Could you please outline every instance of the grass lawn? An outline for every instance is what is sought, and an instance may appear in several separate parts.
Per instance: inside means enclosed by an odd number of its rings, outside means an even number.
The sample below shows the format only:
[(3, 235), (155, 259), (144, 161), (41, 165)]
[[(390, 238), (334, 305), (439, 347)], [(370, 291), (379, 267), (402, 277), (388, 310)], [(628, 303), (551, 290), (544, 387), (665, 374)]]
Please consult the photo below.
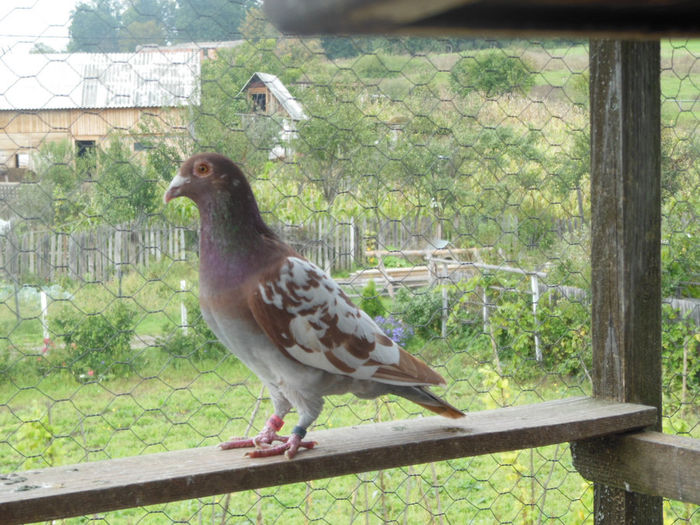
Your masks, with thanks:
[[(257, 432), (272, 408), (259, 382), (232, 356), (219, 361), (175, 360), (152, 347), (140, 375), (100, 382), (80, 383), (63, 371), (45, 376), (15, 378), (0, 385), (0, 473), (26, 469), (213, 445), (231, 436)], [(304, 523), (316, 520), (341, 523), (377, 523), (389, 520), (410, 523), (426, 523), (444, 518), (449, 523), (534, 523), (540, 520), (571, 524), (592, 522), (592, 487), (574, 471), (567, 444), (543, 448), (467, 458), (252, 491), (107, 513), (104, 517), (109, 523), (160, 523), (172, 520), (219, 523), (226, 515), (227, 523), (263, 522)], [(543, 377), (529, 384), (494, 379), (463, 353), (448, 361), (442, 372), (457, 377), (447, 396), (458, 405), (476, 411), (504, 404), (521, 404), (586, 393), (586, 383), (574, 378)], [(422, 412), (413, 405), (393, 398), (367, 401), (349, 395), (330, 398), (315, 428), (337, 427), (418, 416)], [(665, 509), (668, 517), (691, 515), (693, 507), (675, 503)], [(82, 523), (78, 517), (65, 523)], [(221, 454), (243, 454), (239, 450)]]
[[(252, 422), (252, 433), (260, 429), (272, 408), (267, 397), (260, 404), (261, 383), (231, 356), (221, 361), (193, 362), (175, 359), (152, 347), (138, 376), (81, 384), (66, 372), (14, 377), (0, 385), (0, 471), (5, 472), (210, 445), (234, 435), (243, 435)], [(388, 519), (418, 523), (429, 523), (431, 516), (442, 512), (450, 522), (491, 523), (495, 520), (521, 522), (539, 518), (540, 514), (569, 523), (582, 523), (591, 516), (591, 487), (573, 471), (567, 446), (562, 445), (534, 450), (492, 455), (323, 480), (211, 498), (108, 513), (106, 519), (111, 523), (161, 523), (165, 515), (172, 520), (220, 519), (226, 512), (230, 523), (255, 521), (261, 515), (264, 522), (304, 523), (315, 519), (349, 523), (351, 518), (370, 523)], [(465, 375), (463, 366), (475, 367), (465, 354), (449, 359), (442, 372), (459, 378), (447, 394), (451, 400), (474, 411), (493, 407), (500, 403), (524, 403), (583, 393), (581, 382), (573, 379), (570, 385), (552, 380), (520, 391), (492, 381), (477, 370)], [(374, 401), (360, 400), (348, 395), (330, 398), (315, 428), (327, 428), (418, 416), (422, 411), (410, 403), (387, 398)]]

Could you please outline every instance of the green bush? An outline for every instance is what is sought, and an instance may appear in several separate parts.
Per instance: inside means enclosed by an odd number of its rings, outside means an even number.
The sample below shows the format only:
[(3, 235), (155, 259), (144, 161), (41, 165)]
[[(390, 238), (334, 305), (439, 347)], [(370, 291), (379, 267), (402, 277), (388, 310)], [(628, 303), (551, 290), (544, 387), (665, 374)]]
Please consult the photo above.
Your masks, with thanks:
[(668, 305), (662, 305), (662, 351), (664, 379), (663, 385), (669, 392), (681, 388), (684, 368), (683, 363), (685, 351), (687, 358), (687, 386), (688, 390), (700, 391), (700, 360), (697, 355), (700, 345), (700, 336), (693, 321), (682, 317), (679, 311)]
[(700, 271), (700, 243), (698, 239), (700, 235), (700, 223), (697, 219), (697, 211), (700, 207), (700, 197), (692, 191), (686, 200), (670, 198), (665, 206), (668, 210), (664, 210), (663, 227), (663, 236), (664, 242), (661, 247), (662, 269), (662, 293), (666, 296), (700, 298), (700, 287), (697, 276)]
[(0, 337), (0, 377), (6, 378), (10, 367), (10, 346), (9, 339), (4, 337)]
[(87, 381), (126, 376), (138, 366), (138, 359), (131, 351), (131, 341), (134, 333), (135, 319), (133, 310), (122, 301), (118, 301), (110, 308), (95, 314), (63, 313), (56, 318), (55, 324), (60, 337), (65, 342), (65, 350), (62, 354), (61, 362), (78, 380)]
[(157, 343), (163, 351), (173, 358), (170, 364), (178, 369), (185, 361), (190, 360), (202, 361), (208, 359), (220, 360), (227, 355), (228, 351), (217, 339), (204, 320), (202, 316), (198, 300), (195, 295), (188, 295), (184, 300), (188, 315), (188, 329), (186, 334), (180, 329), (172, 330), (172, 324), (164, 327), (165, 335), (158, 339)]
[(401, 65), (396, 63), (396, 57), (392, 57), (378, 54), (370, 54), (363, 56), (356, 60), (352, 67), (353, 71), (357, 74), (359, 78), (385, 78), (394, 77), (398, 75), (400, 71)]
[(463, 57), (455, 65), (450, 74), (450, 84), (455, 92), (464, 96), (473, 90), (480, 91), (489, 97), (499, 96), (516, 91), (527, 93), (534, 84), (534, 79), (531, 72), (532, 68), (520, 57), (507, 55), (503, 50), (495, 50), (470, 58)]
[(440, 289), (436, 288), (423, 288), (418, 290), (412, 291), (402, 288), (397, 295), (395, 303), (398, 317), (411, 326), (416, 334), (426, 340), (440, 337), (441, 331), (442, 298)]
[(384, 315), (386, 311), (376, 288), (376, 284), (374, 280), (370, 280), (361, 292), (360, 307), (363, 311), (373, 318)]
[[(479, 276), (460, 283), (456, 288), (461, 294), (459, 300), (453, 302), (448, 320), (449, 333), (458, 343), (469, 345), (469, 351), (483, 359), (493, 360), (493, 343), (497, 349), (499, 362), (508, 374), (513, 374), (523, 379), (538, 373), (539, 368), (565, 375), (575, 375), (590, 367), (590, 313), (587, 305), (559, 297), (543, 295), (539, 301), (537, 320), (533, 316), (528, 280), (514, 279), (505, 276), (499, 279), (494, 276)], [(490, 308), (488, 328), (483, 326), (482, 297), (484, 287), (488, 288), (488, 301), (496, 307)], [(540, 367), (536, 360), (534, 335), (539, 334), (543, 360)]]
[(589, 305), (563, 298), (557, 298), (550, 307), (547, 295), (541, 297), (538, 310), (538, 329), (542, 344), (543, 361), (546, 369), (565, 375), (574, 375), (583, 372), (584, 367), (590, 371), (591, 363), (591, 331)]

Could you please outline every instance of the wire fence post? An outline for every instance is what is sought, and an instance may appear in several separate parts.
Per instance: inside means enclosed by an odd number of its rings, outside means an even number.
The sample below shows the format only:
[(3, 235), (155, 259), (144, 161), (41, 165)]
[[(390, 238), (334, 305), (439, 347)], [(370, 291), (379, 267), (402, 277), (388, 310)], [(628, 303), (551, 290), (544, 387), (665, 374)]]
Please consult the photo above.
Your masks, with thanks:
[[(184, 336), (188, 335), (188, 313), (187, 308), (183, 299), (180, 304), (181, 324), (182, 332)], [(186, 290), (187, 284), (186, 280), (180, 280), (180, 289), (183, 294)]]
[(530, 276), (530, 281), (532, 293), (532, 309), (534, 320), (534, 331), (535, 353), (537, 362), (542, 362), (543, 358), (540, 339), (538, 315), (538, 305), (540, 297), (538, 277), (536, 273), (532, 273)]
[(41, 318), (41, 322), (44, 342), (50, 338), (48, 322), (47, 317), (47, 310), (48, 306), (47, 295), (45, 291), (41, 289), (40, 294)]

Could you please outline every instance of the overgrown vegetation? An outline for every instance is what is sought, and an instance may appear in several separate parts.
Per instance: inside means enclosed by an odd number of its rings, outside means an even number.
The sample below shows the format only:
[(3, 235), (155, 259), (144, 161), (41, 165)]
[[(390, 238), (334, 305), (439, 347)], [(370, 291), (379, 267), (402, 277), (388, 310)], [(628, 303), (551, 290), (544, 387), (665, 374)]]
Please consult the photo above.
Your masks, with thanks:
[(134, 311), (123, 301), (118, 301), (102, 311), (90, 314), (74, 311), (64, 312), (55, 319), (56, 333), (64, 343), (62, 350), (45, 347), (43, 358), (39, 361), (40, 367), (44, 373), (49, 374), (65, 368), (79, 381), (101, 380), (134, 374), (142, 363), (138, 353), (132, 351), (131, 345), (134, 333)]
[(163, 328), (164, 335), (158, 338), (156, 344), (172, 358), (171, 365), (176, 368), (183, 366), (191, 360), (198, 362), (205, 360), (221, 360), (229, 353), (218, 340), (203, 319), (197, 298), (191, 294), (183, 301), (188, 315), (187, 325), (173, 332), (171, 323), (164, 323)]

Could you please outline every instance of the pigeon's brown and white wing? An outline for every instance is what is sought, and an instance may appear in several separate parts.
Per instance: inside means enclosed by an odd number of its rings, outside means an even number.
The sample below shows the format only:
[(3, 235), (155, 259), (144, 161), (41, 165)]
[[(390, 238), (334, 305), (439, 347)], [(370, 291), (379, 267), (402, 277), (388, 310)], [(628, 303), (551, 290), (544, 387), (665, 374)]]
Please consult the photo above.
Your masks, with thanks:
[(445, 385), (444, 379), (424, 363), (410, 355), (384, 334), (371, 318), (353, 304), (337, 283), (311, 262), (299, 257), (287, 257), (271, 269), (263, 272), (249, 298), (249, 306), (257, 323), (280, 350), (300, 363), (336, 374), (397, 385)]

